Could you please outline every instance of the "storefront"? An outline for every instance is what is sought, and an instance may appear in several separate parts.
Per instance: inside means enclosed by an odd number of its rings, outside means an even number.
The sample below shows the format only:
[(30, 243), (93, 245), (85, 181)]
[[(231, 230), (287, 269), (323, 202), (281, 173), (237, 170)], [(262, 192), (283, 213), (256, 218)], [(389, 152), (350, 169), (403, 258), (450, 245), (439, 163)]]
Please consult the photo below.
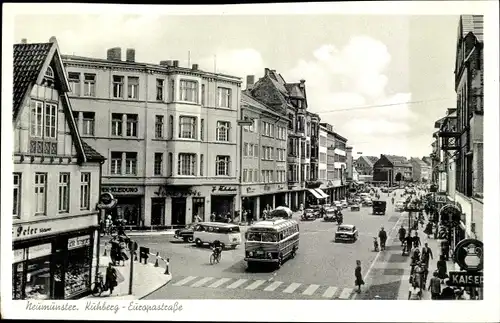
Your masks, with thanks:
[(212, 187), (212, 189), (210, 193), (211, 213), (217, 215), (225, 217), (229, 215), (234, 218), (235, 204), (235, 197), (238, 192), (238, 187), (235, 185), (217, 185)]
[[(126, 220), (126, 225), (134, 227), (143, 227), (146, 225), (144, 217), (143, 201), (144, 199), (144, 186), (132, 186), (110, 185), (106, 185), (101, 188), (101, 193), (111, 193), (117, 201), (116, 207), (110, 210), (106, 211), (106, 215), (111, 215), (113, 220), (120, 219)], [(157, 216), (153, 221), (161, 223), (161, 220), (157, 211)], [(160, 206), (156, 206), (156, 211), (162, 207)], [(150, 219), (152, 224), (153, 218)]]
[(75, 216), (62, 219), (19, 224), (13, 224), (13, 262), (12, 266), (13, 274), (13, 299), (31, 299), (35, 300), (58, 299), (77, 299), (88, 295), (96, 274), (98, 251), (97, 243), (98, 231), (97, 223), (98, 219), (97, 214), (89, 216)]

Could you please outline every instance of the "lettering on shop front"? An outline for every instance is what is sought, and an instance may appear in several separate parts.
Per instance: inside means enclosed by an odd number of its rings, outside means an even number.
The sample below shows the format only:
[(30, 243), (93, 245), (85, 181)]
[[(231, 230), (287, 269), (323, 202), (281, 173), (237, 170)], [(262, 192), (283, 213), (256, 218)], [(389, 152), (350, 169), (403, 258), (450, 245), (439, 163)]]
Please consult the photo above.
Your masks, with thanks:
[(212, 193), (217, 191), (220, 192), (236, 192), (237, 190), (237, 188), (235, 187), (221, 185), (219, 186), (213, 186), (212, 189)]
[(483, 273), (481, 272), (474, 273), (460, 272), (449, 272), (450, 279), (451, 283), (452, 286), (475, 287), (483, 287)]
[(175, 197), (196, 196), (201, 196), (201, 193), (193, 189), (181, 190), (173, 188), (167, 188), (163, 186), (161, 186), (154, 194), (158, 196), (165, 197)]
[(68, 239), (68, 250), (69, 250), (86, 246), (90, 245), (90, 235), (85, 235), (87, 236), (82, 236)]
[(53, 229), (49, 227), (42, 227), (40, 228), (28, 226), (23, 226), (21, 225), (16, 228), (12, 227), (12, 233), (14, 238), (25, 237), (39, 234), (43, 233), (47, 233), (51, 231)]
[(105, 193), (138, 193), (139, 191), (140, 190), (136, 187), (102, 187), (102, 192)]

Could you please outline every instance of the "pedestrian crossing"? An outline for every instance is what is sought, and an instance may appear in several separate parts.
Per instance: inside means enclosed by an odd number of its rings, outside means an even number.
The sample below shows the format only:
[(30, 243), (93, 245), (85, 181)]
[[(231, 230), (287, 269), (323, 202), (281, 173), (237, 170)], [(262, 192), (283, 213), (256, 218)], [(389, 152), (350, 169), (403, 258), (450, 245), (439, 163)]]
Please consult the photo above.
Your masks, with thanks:
[(321, 299), (351, 299), (354, 293), (354, 288), (345, 288), (334, 286), (328, 286), (316, 284), (306, 284), (295, 282), (287, 283), (279, 281), (257, 279), (208, 277), (188, 276), (176, 278), (171, 284), (174, 286), (180, 286), (194, 288), (199, 288), (203, 287), (208, 288), (234, 290), (239, 289), (249, 291), (256, 291), (275, 292), (289, 294), (300, 294), (305, 296), (314, 297)]

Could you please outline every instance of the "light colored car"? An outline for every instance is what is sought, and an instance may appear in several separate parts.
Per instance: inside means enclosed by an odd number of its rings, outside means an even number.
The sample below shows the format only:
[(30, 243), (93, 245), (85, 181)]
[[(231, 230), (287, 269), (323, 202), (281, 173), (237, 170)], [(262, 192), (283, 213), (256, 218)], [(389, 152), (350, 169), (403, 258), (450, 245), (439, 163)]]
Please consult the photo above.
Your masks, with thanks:
[(336, 219), (336, 208), (327, 208), (326, 210), (325, 208), (325, 213), (323, 217), (323, 220), (326, 221), (335, 221)]
[(342, 208), (346, 208), (348, 207), (348, 203), (346, 199), (344, 199), (340, 201), (341, 203)]
[(334, 207), (338, 207), (342, 208), (342, 202), (340, 201), (334, 201), (333, 204)]
[(342, 241), (350, 241), (355, 242), (358, 238), (358, 231), (356, 227), (356, 226), (348, 224), (342, 224), (337, 227), (337, 231), (335, 233), (335, 242)]
[(398, 212), (403, 212), (404, 210), (405, 201), (403, 200), (400, 200), (396, 201), (394, 205), (395, 207), (395, 211)]

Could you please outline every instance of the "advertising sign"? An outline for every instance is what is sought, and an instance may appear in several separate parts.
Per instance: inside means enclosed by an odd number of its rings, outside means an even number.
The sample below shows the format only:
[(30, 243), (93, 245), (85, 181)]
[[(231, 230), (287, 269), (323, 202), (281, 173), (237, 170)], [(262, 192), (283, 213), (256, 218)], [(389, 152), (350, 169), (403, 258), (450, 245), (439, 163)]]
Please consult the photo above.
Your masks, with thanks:
[(483, 287), (483, 272), (471, 272), (461, 271), (459, 272), (449, 272), (449, 279), (452, 286), (469, 287)]
[(436, 194), (435, 197), (435, 202), (438, 203), (445, 203), (447, 202), (447, 198), (446, 195), (442, 195)]
[(67, 245), (68, 250), (69, 250), (91, 245), (90, 244), (90, 235), (84, 235), (86, 236), (81, 236), (68, 239), (68, 247)]
[(462, 213), (461, 211), (456, 205), (452, 204), (447, 204), (442, 207), (439, 212), (440, 218), (443, 223), (447, 223), (452, 225), (453, 226), (458, 226), (460, 223)]
[(457, 244), (455, 248), (454, 256), (453, 257), (455, 261), (459, 266), (463, 270), (467, 271), (468, 273), (473, 272), (481, 271), (483, 268), (483, 243), (476, 239), (464, 239)]
[(117, 204), (117, 201), (111, 193), (105, 192), (100, 195), (99, 203), (97, 206), (97, 208), (102, 209), (110, 209), (114, 208)]

